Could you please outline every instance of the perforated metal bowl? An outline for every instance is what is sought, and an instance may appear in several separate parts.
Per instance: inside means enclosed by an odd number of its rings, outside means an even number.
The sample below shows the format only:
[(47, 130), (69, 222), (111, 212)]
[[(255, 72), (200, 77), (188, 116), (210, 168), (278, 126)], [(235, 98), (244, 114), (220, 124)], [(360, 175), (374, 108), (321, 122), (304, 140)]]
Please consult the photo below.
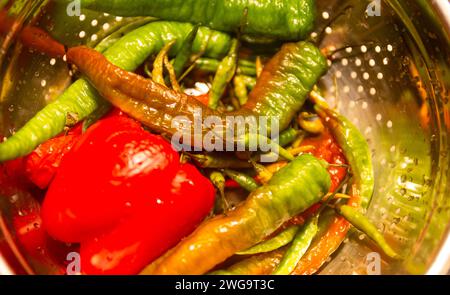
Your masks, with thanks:
[[(382, 274), (446, 274), (450, 266), (450, 244), (449, 227), (450, 223), (449, 146), (450, 124), (449, 101), (450, 67), (450, 5), (448, 0), (369, 1), (353, 0), (318, 1), (318, 23), (315, 35), (323, 39), (321, 47), (333, 46), (337, 49), (331, 69), (319, 84), (326, 98), (357, 125), (366, 137), (372, 150), (376, 179), (375, 195), (367, 213), (392, 244), (407, 259), (396, 263), (382, 262)], [(38, 110), (57, 97), (70, 81), (70, 74), (64, 62), (31, 52), (15, 41), (19, 31), (12, 31), (0, 40), (1, 50), (0, 134), (7, 136), (19, 128)], [(15, 1), (14, 15), (25, 24), (37, 19), (37, 25), (45, 29), (66, 45), (93, 43), (128, 19), (85, 11), (79, 16), (68, 17), (65, 8), (44, 0)], [(11, 222), (11, 212), (19, 210), (25, 214), (38, 203), (32, 191), (0, 196), (0, 273), (56, 273), (59, 269), (53, 260), (41, 258), (49, 255), (39, 251), (25, 250), (17, 240)], [(322, 269), (321, 274), (367, 274), (367, 255), (374, 251), (364, 236), (355, 231), (349, 235), (342, 247)]]

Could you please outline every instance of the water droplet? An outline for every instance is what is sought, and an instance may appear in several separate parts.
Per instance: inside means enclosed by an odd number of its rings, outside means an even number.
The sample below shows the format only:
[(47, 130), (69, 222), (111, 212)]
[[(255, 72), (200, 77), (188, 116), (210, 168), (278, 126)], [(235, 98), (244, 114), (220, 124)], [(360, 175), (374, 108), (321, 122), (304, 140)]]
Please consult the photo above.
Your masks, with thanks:
[(10, 112), (13, 112), (14, 110), (14, 105), (10, 105), (8, 108), (9, 113)]

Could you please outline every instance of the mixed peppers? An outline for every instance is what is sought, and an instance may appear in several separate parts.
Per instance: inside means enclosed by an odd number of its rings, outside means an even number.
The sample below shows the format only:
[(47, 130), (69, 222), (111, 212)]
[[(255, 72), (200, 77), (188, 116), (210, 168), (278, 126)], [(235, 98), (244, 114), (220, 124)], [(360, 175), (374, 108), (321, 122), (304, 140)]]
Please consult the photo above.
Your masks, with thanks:
[[(390, 258), (400, 258), (359, 209), (367, 209), (373, 192), (374, 176), (368, 144), (355, 126), (327, 105), (313, 89), (328, 67), (326, 58), (314, 44), (302, 41), (312, 29), (315, 6), (312, 0), (297, 1), (283, 0), (276, 6), (270, 1), (262, 1), (258, 6), (252, 1), (202, 1), (182, 1), (179, 13), (173, 14), (171, 1), (139, 1), (135, 2), (82, 0), (82, 7), (125, 16), (153, 16), (164, 20), (143, 20), (122, 38), (107, 37), (94, 49), (84, 46), (64, 49), (67, 62), (74, 65), (84, 77), (74, 82), (55, 102), (48, 105), (15, 134), (0, 144), (0, 162), (22, 157), (24, 173), (29, 181), (46, 192), (40, 216), (46, 233), (56, 240), (77, 245), (81, 254), (83, 274), (201, 274), (210, 272), (220, 274), (314, 274), (341, 244), (352, 224), (372, 238)], [(270, 144), (280, 152), (277, 162), (270, 165), (259, 163), (262, 153), (211, 153), (197, 152), (180, 155), (171, 146), (167, 138), (180, 130), (170, 122), (181, 115), (193, 120), (196, 109), (201, 109), (203, 116), (215, 115), (227, 129), (226, 116), (257, 117), (265, 116), (277, 122), (282, 134)], [(261, 58), (240, 50), (245, 42), (267, 42), (271, 40), (293, 40), (297, 43), (287, 43), (264, 63)], [(186, 85), (212, 73), (210, 91), (197, 96), (188, 93)], [(234, 208), (227, 203), (227, 191), (242, 188), (251, 194)], [(217, 270), (218, 265), (235, 256), (246, 257), (227, 269)], [(218, 214), (213, 183), (217, 187), (222, 207)], [(47, 51), (39, 42), (27, 42), (41, 51)], [(264, 138), (268, 132), (260, 132), (246, 137)], [(137, 69), (144, 64), (148, 77), (143, 77)], [(148, 65), (154, 54), (158, 54), (150, 72)], [(108, 113), (111, 103), (116, 109)], [(309, 96), (312, 104), (305, 106)]]

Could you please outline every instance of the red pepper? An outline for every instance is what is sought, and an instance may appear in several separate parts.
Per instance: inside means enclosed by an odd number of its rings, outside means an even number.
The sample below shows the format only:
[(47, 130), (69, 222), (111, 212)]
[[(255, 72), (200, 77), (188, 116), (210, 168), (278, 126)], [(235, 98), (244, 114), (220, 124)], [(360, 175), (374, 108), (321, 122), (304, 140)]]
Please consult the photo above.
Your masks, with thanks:
[(84, 273), (93, 274), (130, 274), (137, 273), (150, 262), (162, 255), (165, 251), (174, 246), (184, 237), (191, 233), (211, 210), (214, 192), (208, 180), (201, 175), (191, 164), (186, 164), (181, 167), (172, 183), (172, 188), (154, 204), (149, 204), (132, 218), (123, 222), (113, 229), (97, 238), (90, 239), (81, 244), (81, 264)]
[[(24, 169), (25, 169), (27, 178), (35, 185), (42, 189), (47, 189), (54, 177), (60, 165), (63, 158), (71, 149), (81, 136), (82, 132), (82, 124), (80, 123), (66, 133), (49, 140), (40, 145), (29, 155), (24, 159), (25, 165)], [(113, 108), (105, 118), (108, 118), (116, 116), (125, 116), (119, 109)]]
[[(312, 146), (317, 147), (310, 153), (315, 156), (326, 161), (331, 164), (346, 164), (346, 160), (344, 155), (341, 149), (334, 138), (328, 130), (315, 137), (308, 137), (302, 142), (302, 146)], [(345, 177), (347, 173), (347, 168), (343, 167), (330, 166), (328, 169), (332, 181), (330, 189), (330, 192), (334, 192), (341, 182)]]
[(96, 123), (88, 129), (63, 159), (44, 201), (42, 211), (43, 222), (50, 235), (59, 241), (81, 243), (82, 272), (90, 274), (133, 274), (174, 245), (195, 228), (214, 206), (214, 188), (193, 166), (179, 164), (179, 156), (171, 146), (162, 137), (151, 134), (143, 130), (138, 122), (123, 116), (112, 116)]
[(7, 10), (0, 10), (0, 34), (5, 35), (20, 31), (19, 33), (19, 37), (22, 44), (29, 48), (36, 50), (39, 52), (44, 53), (51, 57), (57, 57), (62, 58), (65, 54), (65, 49), (64, 45), (52, 38), (49, 33), (40, 28), (28, 25), (21, 28), (21, 24), (13, 18), (9, 16)]
[(71, 149), (81, 135), (81, 126), (79, 125), (68, 132), (68, 133), (49, 140), (37, 147), (31, 154), (26, 157), (26, 174), (31, 182), (42, 189), (46, 189), (54, 177), (60, 165), (62, 159)]

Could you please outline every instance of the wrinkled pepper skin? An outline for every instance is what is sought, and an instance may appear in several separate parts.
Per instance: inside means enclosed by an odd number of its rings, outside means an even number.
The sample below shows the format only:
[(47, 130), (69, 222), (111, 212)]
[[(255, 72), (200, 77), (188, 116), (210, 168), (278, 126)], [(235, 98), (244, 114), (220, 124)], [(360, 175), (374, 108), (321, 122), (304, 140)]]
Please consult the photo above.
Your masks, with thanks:
[[(38, 145), (62, 132), (67, 125), (79, 122), (93, 112), (103, 102), (101, 97), (86, 79), (82, 78), (72, 84), (59, 98), (42, 109), (24, 126), (12, 136), (0, 144), (0, 162), (26, 155), (33, 151)], [(160, 51), (163, 46), (173, 40), (182, 40), (189, 34), (193, 27), (191, 24), (159, 21), (147, 24), (127, 34), (104, 52), (104, 56), (112, 63), (125, 70), (133, 71), (151, 55)], [(215, 58), (224, 56), (228, 51), (231, 39), (228, 35), (201, 27), (193, 44), (193, 52), (197, 53), (204, 49), (204, 55)], [(174, 45), (174, 53), (181, 47), (181, 41)]]
[[(154, 177), (161, 184), (150, 189), (157, 194), (162, 194), (176, 173), (178, 155), (163, 139), (143, 131), (139, 123), (126, 117), (119, 116), (106, 119), (91, 127), (64, 158), (54, 180), (50, 186), (43, 204), (43, 217), (47, 230), (55, 239), (66, 242), (79, 242), (87, 236), (94, 235), (106, 228), (112, 226), (121, 218), (125, 217), (131, 209), (139, 207), (138, 200), (143, 200), (148, 191), (149, 179)], [(91, 210), (85, 209), (88, 203)], [(133, 204), (128, 209), (128, 203)]]
[[(200, 103), (194, 97), (168, 89), (152, 81), (134, 73), (125, 71), (110, 63), (102, 54), (83, 46), (70, 48), (67, 53), (68, 62), (75, 64), (102, 96), (114, 105), (132, 117), (138, 120), (154, 131), (166, 133), (172, 135), (180, 132), (193, 135), (195, 131), (192, 127), (179, 129), (179, 124), (173, 124), (173, 117), (184, 116), (193, 121), (195, 111), (201, 109), (203, 117), (214, 115), (219, 116), (224, 127), (223, 129), (232, 130), (226, 116), (240, 116), (254, 118), (260, 116), (268, 116), (268, 121), (277, 120), (280, 130), (286, 129), (296, 114), (304, 104), (310, 91), (327, 69), (326, 59), (313, 44), (307, 42), (287, 43), (267, 64), (252, 92), (250, 93), (248, 102), (239, 110), (225, 114), (210, 109)], [(202, 131), (205, 136), (208, 131), (208, 126), (203, 126)], [(105, 74), (110, 79), (104, 80)], [(267, 126), (272, 126), (270, 121)]]
[[(270, 0), (153, 0), (138, 0), (134, 1), (120, 0), (103, 1), (99, 0), (81, 0), (81, 7), (122, 16), (151, 16), (166, 20), (189, 22), (196, 24), (201, 24), (220, 31), (233, 32), (239, 31), (244, 18), (247, 22), (243, 28), (243, 33), (253, 36), (262, 36), (282, 40), (292, 40), (296, 41), (304, 39), (313, 28), (316, 11), (314, 0), (280, 0), (276, 1)], [(248, 16), (244, 16), (244, 10), (248, 8)]]
[(47, 141), (40, 145), (29, 155), (25, 159), (25, 163), (26, 175), (30, 181), (41, 189), (46, 189), (53, 179), (60, 166), (62, 160), (75, 144), (81, 135), (81, 125), (80, 125), (70, 130), (67, 134), (63, 134)]
[(325, 73), (328, 68), (326, 59), (313, 44), (306, 42), (284, 44), (281, 49), (266, 65), (254, 88), (250, 93), (248, 102), (243, 107), (243, 109), (251, 110), (258, 115), (264, 115), (270, 117), (279, 117), (279, 122), (280, 130), (285, 130), (291, 121), (304, 104), (307, 96), (320, 77)]
[(285, 222), (304, 211), (311, 206), (321, 200), (325, 193), (329, 191), (331, 181), (327, 171), (319, 160), (310, 155), (302, 155), (275, 174), (268, 184), (254, 191), (242, 205), (225, 215), (220, 215), (201, 224), (193, 233), (165, 255), (143, 271), (144, 274), (201, 274), (205, 273), (237, 252), (244, 250), (260, 242), (275, 231)]

